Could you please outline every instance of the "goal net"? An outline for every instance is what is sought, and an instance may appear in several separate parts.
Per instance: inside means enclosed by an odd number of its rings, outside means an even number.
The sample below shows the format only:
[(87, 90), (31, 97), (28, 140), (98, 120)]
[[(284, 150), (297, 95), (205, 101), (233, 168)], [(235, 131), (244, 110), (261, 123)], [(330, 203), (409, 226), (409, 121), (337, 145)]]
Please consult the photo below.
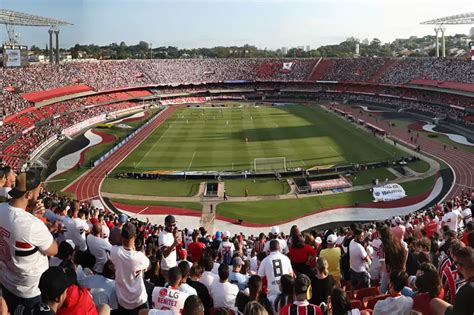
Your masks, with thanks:
[(269, 158), (255, 158), (254, 161), (254, 171), (257, 172), (269, 172), (282, 171), (286, 171), (286, 158), (284, 157), (273, 157)]

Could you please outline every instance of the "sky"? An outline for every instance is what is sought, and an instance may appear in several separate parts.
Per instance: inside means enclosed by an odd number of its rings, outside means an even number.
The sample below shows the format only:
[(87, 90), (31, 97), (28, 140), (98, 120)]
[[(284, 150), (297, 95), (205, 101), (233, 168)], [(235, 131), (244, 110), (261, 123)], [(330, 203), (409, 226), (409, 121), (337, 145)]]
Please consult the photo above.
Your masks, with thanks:
[[(434, 35), (434, 25), (419, 25), (422, 21), (461, 13), (474, 12), (474, 0), (305, 0), (213, 0), (209, 1), (191, 0), (0, 0), (0, 8), (53, 18), (69, 22), (74, 25), (61, 27), (60, 38), (60, 47), (69, 48), (77, 43), (105, 45), (115, 42), (125, 41), (128, 45), (136, 44), (141, 40), (152, 43), (153, 47), (164, 46), (176, 46), (180, 48), (192, 48), (251, 44), (261, 48), (273, 49), (306, 45), (316, 48), (322, 45), (336, 44), (351, 36), (361, 39), (379, 38), (383, 42), (390, 42), (397, 38), (406, 38), (413, 36)], [(48, 41), (47, 28), (18, 27), (16, 31), (20, 34), (20, 43), (30, 46), (45, 47)], [(471, 25), (447, 26), (447, 36), (459, 33), (468, 34)], [(6, 29), (4, 25), (0, 25), (1, 42), (6, 40)]]

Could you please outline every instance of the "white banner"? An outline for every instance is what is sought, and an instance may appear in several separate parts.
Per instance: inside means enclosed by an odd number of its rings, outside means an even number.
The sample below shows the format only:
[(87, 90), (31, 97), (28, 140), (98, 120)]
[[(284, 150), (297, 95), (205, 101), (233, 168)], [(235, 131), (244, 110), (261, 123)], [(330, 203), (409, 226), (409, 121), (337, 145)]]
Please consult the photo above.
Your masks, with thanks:
[(21, 65), (21, 54), (20, 49), (5, 49), (4, 59), (5, 57), (4, 63), (6, 67), (20, 67)]
[(401, 185), (397, 184), (387, 184), (387, 185), (376, 187), (373, 188), (373, 194), (374, 202), (385, 201), (391, 201), (401, 199), (407, 196), (404, 189)]

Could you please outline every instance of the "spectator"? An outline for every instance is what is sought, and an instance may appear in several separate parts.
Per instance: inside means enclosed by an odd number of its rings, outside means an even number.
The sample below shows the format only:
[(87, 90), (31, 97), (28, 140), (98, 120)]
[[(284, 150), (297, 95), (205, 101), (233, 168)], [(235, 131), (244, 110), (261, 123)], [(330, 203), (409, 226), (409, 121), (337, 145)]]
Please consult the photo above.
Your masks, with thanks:
[[(33, 311), (33, 314), (56, 314), (66, 300), (67, 290), (70, 285), (68, 277), (62, 268), (58, 266), (48, 268), (42, 275), (39, 282), (39, 288), (41, 292), (41, 303), (36, 305)], [(4, 314), (2, 311), (0, 314)]]
[(331, 311), (329, 313), (333, 315), (359, 315), (360, 313), (359, 309), (355, 308), (352, 308), (350, 299), (349, 298), (345, 291), (339, 288), (335, 288), (332, 292), (330, 302), (327, 308)]
[(112, 262), (109, 259), (104, 265), (102, 274), (96, 274), (85, 278), (78, 283), (83, 287), (89, 289), (92, 295), (94, 303), (97, 305), (109, 305), (112, 311), (118, 308), (118, 304), (116, 292), (115, 275), (115, 268)]
[(429, 303), (432, 299), (437, 297), (442, 298), (444, 297), (444, 290), (442, 290), (441, 283), (435, 266), (429, 263), (423, 263), (419, 268), (415, 282), (417, 292), (414, 298), (413, 297), (414, 302), (413, 309), (422, 313), (428, 315), (432, 314)]
[(370, 259), (362, 243), (364, 237), (363, 230), (356, 228), (354, 230), (354, 239), (350, 242), (349, 247), (349, 254), (350, 272), (351, 286), (353, 290), (369, 287), (369, 276), (366, 263), (370, 261)]
[(123, 314), (138, 314), (139, 310), (148, 308), (147, 302), (148, 298), (144, 283), (143, 276), (150, 264), (149, 259), (141, 252), (135, 250), (136, 227), (131, 223), (126, 223), (122, 229), (122, 246), (112, 246), (110, 255), (110, 259), (113, 263), (115, 267), (116, 290), (118, 303), (118, 313)]
[(197, 294), (204, 305), (205, 313), (209, 315), (209, 311), (212, 306), (212, 301), (208, 290), (206, 286), (200, 282), (200, 280), (202, 273), (202, 267), (199, 265), (195, 264), (191, 267), (190, 272), (190, 277), (187, 281), (187, 282), (190, 286), (196, 290)]
[(266, 241), (263, 249), (268, 255), (271, 251), (270, 246), (270, 241), (273, 240), (277, 240), (279, 243), (280, 252), (286, 255), (288, 252), (288, 246), (286, 241), (280, 238), (279, 239), (280, 229), (278, 226), (273, 226), (269, 235), (269, 240)]
[(336, 247), (337, 236), (334, 234), (330, 234), (327, 238), (327, 248), (320, 251), (319, 258), (323, 258), (327, 261), (328, 265), (328, 271), (329, 275), (333, 276), (336, 286), (339, 284), (341, 278), (340, 267), (341, 249), (338, 247)]
[(50, 258), (49, 263), (49, 267), (58, 266), (62, 263), (62, 261), (68, 260), (72, 260), (74, 255), (74, 244), (71, 240), (68, 240), (61, 242), (58, 248), (58, 252), (56, 256)]
[(280, 285), (279, 283), (280, 291), (281, 293), (277, 296), (273, 304), (274, 313), (278, 315), (280, 311), (285, 305), (289, 304), (292, 304), (294, 301), (294, 283), (291, 275), (282, 275), (280, 279)]
[(273, 302), (280, 292), (279, 283), (281, 276), (287, 274), (293, 277), (293, 270), (289, 258), (280, 252), (280, 242), (274, 239), (269, 242), (270, 253), (261, 263), (258, 270), (258, 275), (262, 277), (266, 277), (268, 285), (268, 297), (271, 302)]
[(405, 271), (392, 271), (389, 276), (389, 291), (392, 296), (387, 298), (383, 300), (378, 301), (375, 305), (373, 312), (374, 315), (391, 314), (404, 314), (409, 315), (413, 307), (413, 299), (409, 297), (404, 296), (400, 294), (401, 291), (405, 286), (408, 277)]
[(102, 274), (104, 264), (107, 262), (112, 246), (107, 239), (102, 238), (102, 230), (103, 226), (98, 223), (93, 225), (92, 230), (92, 234), (87, 235), (87, 244), (90, 252), (95, 258), (95, 263), (93, 271), (98, 274)]
[(325, 258), (321, 257), (317, 260), (316, 269), (317, 273), (311, 277), (312, 297), (309, 302), (316, 305), (323, 303), (328, 304), (328, 298), (331, 294), (335, 284), (335, 280), (332, 276), (328, 274), (328, 263)]
[(246, 288), (247, 284), (247, 277), (243, 274), (241, 272), (242, 266), (246, 265), (245, 264), (243, 260), (239, 257), (237, 255), (232, 261), (232, 265), (233, 269), (229, 277), (229, 282), (238, 286), (239, 290), (243, 290)]
[(153, 308), (161, 310), (166, 309), (171, 310), (174, 315), (179, 315), (183, 312), (183, 308), (186, 300), (190, 295), (180, 289), (182, 277), (179, 267), (171, 267), (168, 272), (169, 282), (167, 287), (154, 287), (152, 295), (152, 300)]
[(202, 275), (199, 280), (199, 282), (205, 285), (209, 292), (211, 291), (211, 288), (214, 282), (219, 281), (218, 276), (212, 272), (213, 266), (214, 268), (214, 263), (211, 257), (208, 256), (204, 258), (204, 263), (203, 261), (204, 267), (204, 271)]
[(179, 290), (186, 293), (190, 295), (197, 295), (197, 291), (191, 286), (187, 283), (189, 277), (190, 271), (190, 264), (186, 261), (181, 261), (178, 265), (179, 270), (181, 274), (181, 282), (179, 286)]
[(293, 270), (300, 273), (303, 273), (309, 276), (311, 272), (310, 271), (310, 267), (311, 263), (313, 263), (316, 256), (316, 253), (313, 247), (304, 243), (303, 234), (299, 233), (295, 234), (291, 237), (291, 246), (289, 250), (288, 255), (292, 264)]
[(48, 256), (57, 255), (58, 247), (47, 227), (40, 219), (44, 212), (43, 204), (38, 199), (41, 187), (39, 175), (31, 171), (17, 175), (15, 186), (9, 193), (12, 198), (9, 202), (0, 204), (0, 228), (3, 234), (7, 233), (8, 237), (3, 237), (4, 243), (4, 250), (0, 256), (0, 281), (2, 288), (2, 293), (12, 315), (22, 310), (27, 313), (32, 307), (41, 302), (40, 293), (38, 286), (42, 273), (48, 269)]
[(255, 301), (261, 304), (266, 310), (269, 315), (273, 314), (273, 309), (270, 302), (266, 296), (262, 291), (262, 278), (256, 275), (254, 275), (249, 278), (248, 287), (248, 294), (244, 291), (239, 292), (236, 298), (236, 305), (240, 313), (244, 311), (249, 302)]
[(201, 242), (198, 239), (200, 234), (196, 231), (194, 231), (192, 235), (192, 243), (189, 244), (187, 248), (191, 258), (192, 263), (200, 263), (202, 259), (203, 252), (205, 248), (205, 244)]
[(269, 314), (266, 308), (258, 302), (256, 301), (250, 301), (245, 307), (245, 308), (243, 312), (244, 315), (267, 315)]
[(173, 215), (169, 215), (165, 217), (165, 225), (164, 230), (160, 232), (158, 242), (163, 255), (161, 262), (161, 271), (165, 279), (168, 280), (167, 277), (168, 270), (173, 267), (177, 266), (177, 257), (176, 248), (181, 242), (181, 236), (176, 226), (176, 221)]
[(281, 309), (279, 313), (280, 315), (299, 314), (309, 314), (322, 315), (323, 313), (320, 307), (316, 305), (308, 303), (308, 297), (311, 297), (311, 282), (309, 278), (303, 274), (299, 274), (295, 279), (294, 283), (295, 301), (291, 304), (287, 304)]
[(213, 282), (210, 292), (214, 303), (214, 308), (218, 309), (220, 308), (235, 309), (235, 301), (239, 290), (237, 286), (228, 282), (229, 274), (229, 265), (222, 263), (219, 268), (219, 280)]
[(220, 255), (221, 259), (221, 263), (226, 263), (224, 264), (231, 265), (232, 263), (232, 259), (235, 249), (235, 247), (233, 243), (229, 241), (230, 236), (230, 232), (228, 231), (227, 230), (224, 234), (223, 239), (219, 246), (218, 251)]
[(464, 247), (455, 253), (455, 263), (458, 267), (464, 279), (466, 279), (466, 283), (460, 287), (456, 294), (453, 305), (450, 304), (438, 298), (433, 299), (430, 304), (433, 314), (451, 314), (470, 315), (474, 313), (474, 305), (472, 302), (472, 298), (474, 295), (474, 251), (472, 248)]

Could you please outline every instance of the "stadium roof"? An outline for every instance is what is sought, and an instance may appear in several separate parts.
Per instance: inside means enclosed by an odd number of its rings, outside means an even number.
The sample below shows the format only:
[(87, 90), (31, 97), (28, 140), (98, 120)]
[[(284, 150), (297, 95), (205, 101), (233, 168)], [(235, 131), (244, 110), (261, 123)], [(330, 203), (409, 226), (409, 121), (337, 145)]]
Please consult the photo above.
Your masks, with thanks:
[(48, 27), (68, 25), (72, 25), (71, 23), (49, 18), (34, 15), (8, 10), (0, 9), (0, 24), (14, 25), (23, 26), (39, 26)]
[(470, 12), (472, 13), (467, 13), (449, 16), (430, 20), (422, 22), (421, 24), (430, 25), (449, 25), (470, 24), (474, 24), (474, 12)]

